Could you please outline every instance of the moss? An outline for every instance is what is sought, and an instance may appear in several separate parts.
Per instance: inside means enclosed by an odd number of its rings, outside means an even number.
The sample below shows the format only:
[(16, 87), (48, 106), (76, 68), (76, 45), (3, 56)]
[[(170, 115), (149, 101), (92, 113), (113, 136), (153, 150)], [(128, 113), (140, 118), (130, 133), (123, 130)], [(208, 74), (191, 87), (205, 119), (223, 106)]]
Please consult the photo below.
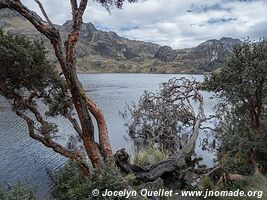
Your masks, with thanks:
[(80, 92), (80, 94), (82, 98), (86, 98), (86, 94), (84, 90), (81, 89)]

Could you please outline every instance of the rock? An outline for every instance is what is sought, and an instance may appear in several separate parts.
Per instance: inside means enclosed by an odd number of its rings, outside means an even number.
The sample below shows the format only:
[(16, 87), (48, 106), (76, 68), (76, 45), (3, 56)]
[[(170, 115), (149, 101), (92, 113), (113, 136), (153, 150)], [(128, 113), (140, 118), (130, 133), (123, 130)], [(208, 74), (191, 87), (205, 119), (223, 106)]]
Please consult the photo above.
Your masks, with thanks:
[(157, 51), (154, 56), (155, 58), (159, 58), (161, 60), (165, 62), (169, 62), (173, 61), (176, 56), (176, 54), (175, 49), (174, 51), (171, 47), (167, 46), (164, 46), (160, 47)]

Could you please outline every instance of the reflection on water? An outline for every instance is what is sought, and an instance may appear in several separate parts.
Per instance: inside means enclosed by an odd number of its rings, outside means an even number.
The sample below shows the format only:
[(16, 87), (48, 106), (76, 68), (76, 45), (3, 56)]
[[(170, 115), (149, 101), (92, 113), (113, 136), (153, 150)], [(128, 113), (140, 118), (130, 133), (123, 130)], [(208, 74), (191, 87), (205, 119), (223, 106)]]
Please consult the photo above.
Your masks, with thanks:
[[(20, 180), (36, 187), (38, 191), (43, 194), (49, 191), (49, 186), (50, 182), (47, 173), (47, 169), (52, 170), (56, 169), (62, 166), (66, 160), (65, 158), (44, 147), (40, 144), (27, 136), (27, 130), (23, 121), (12, 112), (8, 103), (2, 98), (0, 98), (0, 134), (1, 138), (0, 143), (0, 183), (12, 183)], [(144, 90), (154, 91), (158, 90), (159, 83), (164, 82), (175, 76), (180, 77), (185, 76), (189, 78), (194, 78), (201, 81), (204, 77), (200, 75), (181, 75), (159, 74), (80, 74), (79, 77), (84, 87), (102, 109), (105, 114), (109, 129), (111, 142), (114, 150), (125, 148), (130, 152), (132, 147), (131, 142), (126, 142), (125, 137), (127, 137), (123, 119), (119, 115), (119, 111), (123, 111), (126, 102), (130, 103), (131, 101), (136, 102), (141, 94), (143, 94)], [(53, 120), (59, 125), (59, 130), (70, 135), (72, 134), (71, 126), (59, 117)], [(197, 148), (198, 155), (203, 156), (205, 164), (212, 165), (212, 156), (206, 152), (201, 151), (201, 149)], [(213, 104), (209, 99), (210, 93), (204, 93), (205, 99), (206, 114), (211, 113)], [(64, 143), (66, 137), (61, 137), (62, 143)]]

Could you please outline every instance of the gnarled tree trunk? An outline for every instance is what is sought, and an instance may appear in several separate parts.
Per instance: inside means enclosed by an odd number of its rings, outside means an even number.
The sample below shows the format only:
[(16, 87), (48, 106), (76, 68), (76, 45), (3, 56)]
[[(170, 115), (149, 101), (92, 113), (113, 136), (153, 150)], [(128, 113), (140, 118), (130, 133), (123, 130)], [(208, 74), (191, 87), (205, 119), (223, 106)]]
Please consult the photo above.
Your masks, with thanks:
[[(94, 167), (100, 168), (103, 162), (113, 163), (113, 158), (112, 151), (108, 135), (108, 131), (104, 116), (102, 112), (93, 100), (85, 94), (82, 85), (78, 79), (76, 69), (76, 59), (75, 48), (80, 35), (80, 30), (83, 22), (82, 18), (88, 2), (87, 0), (81, 0), (78, 6), (77, 0), (69, 0), (72, 8), (73, 24), (72, 30), (64, 44), (64, 49), (63, 47), (59, 31), (52, 23), (49, 19), (41, 3), (37, 0), (35, 1), (39, 6), (46, 19), (47, 23), (43, 21), (41, 17), (34, 12), (30, 10), (19, 0), (0, 0), (0, 9), (8, 8), (19, 13), (33, 24), (33, 26), (49, 40), (53, 46), (56, 56), (68, 85), (71, 94), (72, 100), (78, 116), (80, 124), (71, 119), (75, 129), (79, 134), (83, 142), (86, 152)], [(62, 155), (77, 161), (78, 160), (70, 155), (69, 156), (67, 151), (58, 151), (55, 147), (55, 142), (51, 143), (47, 140), (46, 141), (33, 137)], [(94, 129), (92, 121), (91, 114), (94, 116), (97, 122), (99, 130), (99, 145), (95, 142), (94, 133)], [(20, 113), (16, 113), (27, 121), (30, 134), (31, 135), (32, 127), (29, 120)], [(86, 163), (82, 162), (83, 166)], [(88, 166), (85, 168), (89, 169)]]

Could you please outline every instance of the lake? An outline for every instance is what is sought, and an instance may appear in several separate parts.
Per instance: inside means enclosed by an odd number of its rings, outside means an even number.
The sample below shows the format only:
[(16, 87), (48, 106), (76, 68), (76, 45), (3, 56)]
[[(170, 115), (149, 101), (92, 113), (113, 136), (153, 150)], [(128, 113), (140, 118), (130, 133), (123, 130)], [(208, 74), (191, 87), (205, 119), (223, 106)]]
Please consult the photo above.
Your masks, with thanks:
[[(27, 135), (27, 129), (25, 123), (11, 111), (9, 104), (5, 99), (0, 98), (0, 134), (1, 138), (0, 143), (0, 184), (13, 183), (17, 181), (21, 181), (35, 187), (39, 193), (43, 195), (49, 191), (50, 180), (47, 175), (47, 170), (55, 170), (59, 168), (66, 162), (65, 158), (44, 147), (43, 145), (32, 139)], [(136, 102), (145, 90), (152, 91), (156, 91), (159, 87), (159, 83), (168, 81), (168, 79), (175, 77), (185, 77), (202, 81), (204, 76), (200, 75), (154, 74), (79, 74), (79, 77), (84, 87), (102, 109), (105, 115), (109, 129), (112, 146), (114, 151), (125, 147), (130, 152), (132, 152), (132, 143), (124, 139), (127, 137), (125, 123), (119, 114), (119, 111), (123, 111), (126, 103)], [(59, 139), (62, 144), (66, 144), (66, 138), (74, 132), (71, 127), (62, 117), (58, 117), (52, 120), (57, 123), (59, 127), (60, 132), (65, 134)], [(204, 158), (203, 162), (210, 167), (213, 163), (213, 157), (209, 152), (203, 151), (197, 146), (196, 153)], [(215, 102), (209, 98), (211, 94), (204, 91), (206, 114), (207, 115), (212, 113), (212, 108)]]

